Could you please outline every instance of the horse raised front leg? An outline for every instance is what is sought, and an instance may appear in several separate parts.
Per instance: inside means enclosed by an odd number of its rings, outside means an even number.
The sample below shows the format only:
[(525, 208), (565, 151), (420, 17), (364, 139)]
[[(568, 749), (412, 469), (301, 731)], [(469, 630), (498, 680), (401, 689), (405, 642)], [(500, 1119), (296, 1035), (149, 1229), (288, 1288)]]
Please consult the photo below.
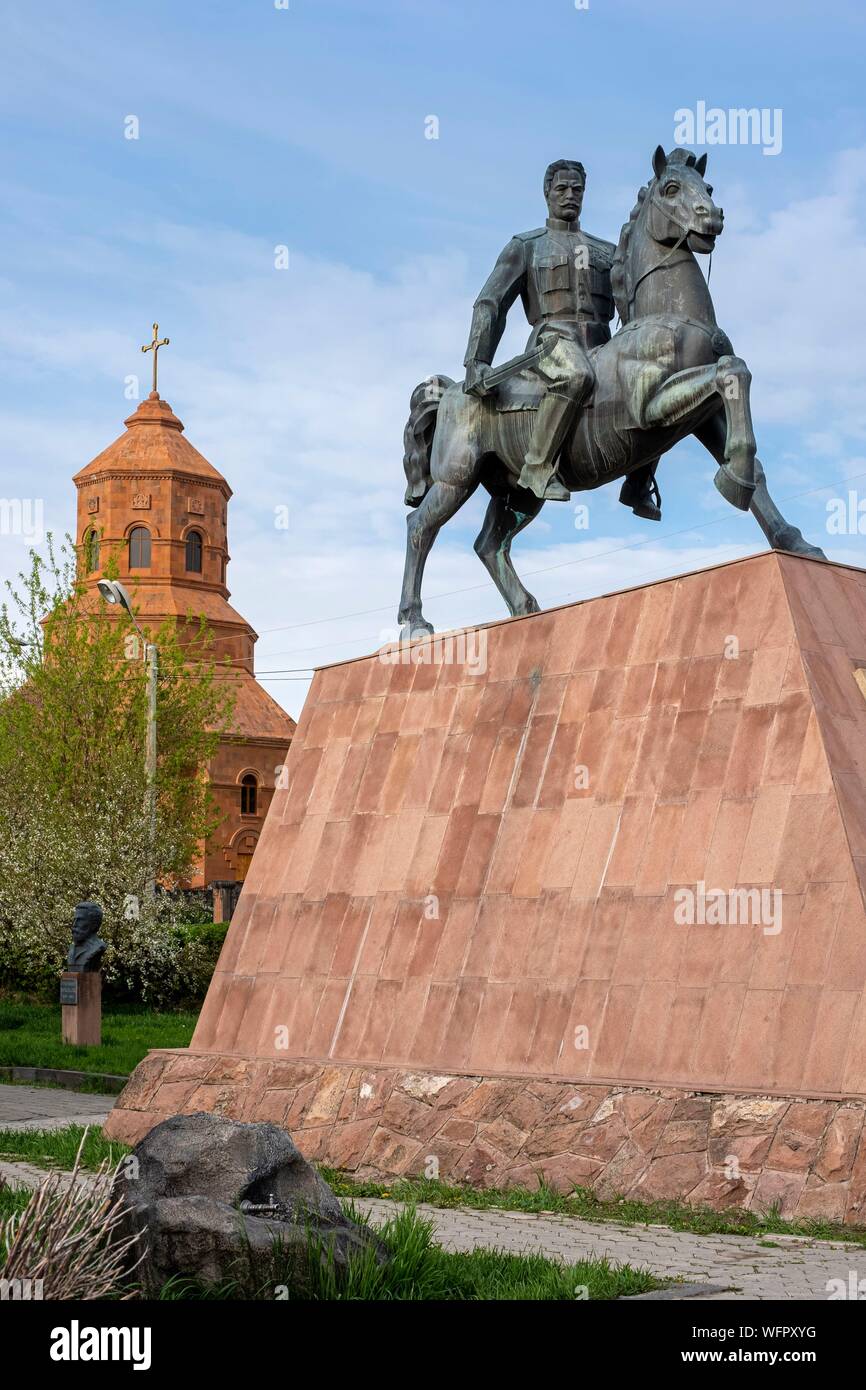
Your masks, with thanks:
[(537, 516), (544, 501), (522, 488), (519, 495), (512, 493), (507, 497), (493, 496), (489, 503), (482, 528), (474, 544), (474, 549), (490, 574), (504, 599), (512, 616), (521, 616), (540, 611), (536, 599), (526, 590), (513, 567), (510, 556), (511, 543), (515, 536)]
[(752, 427), (749, 400), (750, 374), (743, 359), (727, 356), (714, 363), (683, 370), (670, 377), (647, 403), (644, 410), (644, 424), (663, 427), (677, 424), (695, 412), (714, 394), (721, 397), (726, 423), (724, 451), (714, 483), (727, 501), (741, 510), (748, 510), (756, 486), (754, 464), (756, 445)]
[(719, 388), (725, 412), (727, 429), (724, 456), (714, 480), (715, 485), (725, 499), (740, 510), (749, 510), (756, 487), (755, 467), (756, 443), (751, 417), (750, 400), (751, 375), (745, 362), (736, 356), (723, 356), (717, 363)]
[(398, 617), (404, 639), (433, 633), (434, 629), (422, 616), (421, 586), (426, 559), (442, 525), (450, 519), (473, 492), (477, 484), (474, 480), (469, 483), (434, 482), (421, 503), (407, 518), (407, 546), (402, 594)]
[[(757, 456), (754, 463), (756, 487), (751, 502), (751, 510), (772, 548), (819, 559), (827, 559), (823, 550), (807, 541), (798, 527), (787, 521), (772, 499), (767, 487), (765, 471)], [(696, 436), (719, 464), (724, 462), (727, 431), (724, 415), (720, 408), (720, 412), (695, 431)]]

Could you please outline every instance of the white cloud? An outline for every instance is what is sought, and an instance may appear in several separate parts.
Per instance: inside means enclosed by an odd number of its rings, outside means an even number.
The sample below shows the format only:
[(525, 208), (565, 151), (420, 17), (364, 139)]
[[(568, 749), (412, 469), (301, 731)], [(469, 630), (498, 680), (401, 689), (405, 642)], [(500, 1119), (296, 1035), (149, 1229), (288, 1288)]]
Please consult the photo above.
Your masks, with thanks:
[[(864, 428), (862, 405), (866, 384), (866, 244), (863, 228), (866, 214), (866, 149), (841, 152), (830, 164), (827, 187), (779, 209), (757, 226), (753, 214), (745, 227), (730, 215), (715, 254), (711, 285), (718, 317), (740, 354), (748, 361), (753, 377), (753, 414), (762, 421), (807, 428), (810, 435), (820, 432), (823, 446), (832, 437), (838, 442), (846, 435), (862, 439)], [(723, 190), (717, 190), (721, 203), (729, 204)]]

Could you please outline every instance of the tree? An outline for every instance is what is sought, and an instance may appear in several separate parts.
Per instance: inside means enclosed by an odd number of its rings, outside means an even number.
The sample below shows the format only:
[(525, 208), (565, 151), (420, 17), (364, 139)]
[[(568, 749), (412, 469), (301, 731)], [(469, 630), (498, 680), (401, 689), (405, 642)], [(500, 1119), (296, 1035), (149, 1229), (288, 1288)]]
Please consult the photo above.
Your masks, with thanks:
[(91, 897), (103, 905), (106, 979), (147, 990), (149, 981), (169, 970), (176, 943), (170, 894), (162, 890), (154, 904), (145, 895), (152, 874), (165, 891), (186, 881), (218, 817), (205, 772), (221, 732), (229, 728), (233, 703), (230, 672), (218, 666), (205, 620), (165, 621), (151, 636), (159, 648), (157, 806), (156, 841), (150, 833), (145, 772), (147, 675), (144, 663), (134, 652), (134, 628), (126, 613), (106, 606), (81, 575), (70, 538), (57, 551), (49, 535), (45, 558), (31, 550), (29, 570), (7, 585), (8, 597), (0, 609), (0, 975), (34, 984), (56, 974), (64, 963), (74, 903)]

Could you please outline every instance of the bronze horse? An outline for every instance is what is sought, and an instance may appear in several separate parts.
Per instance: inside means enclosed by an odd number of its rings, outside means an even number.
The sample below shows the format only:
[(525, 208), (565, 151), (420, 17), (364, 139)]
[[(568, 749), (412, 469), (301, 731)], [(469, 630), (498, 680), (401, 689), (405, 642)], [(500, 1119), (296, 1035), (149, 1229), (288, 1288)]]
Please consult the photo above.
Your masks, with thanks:
[[(679, 148), (667, 155), (660, 145), (653, 156), (654, 177), (643, 190), (619, 240), (610, 279), (622, 326), (612, 339), (591, 351), (597, 386), (561, 451), (557, 473), (569, 491), (593, 490), (658, 458), (693, 433), (717, 462), (716, 487), (734, 507), (753, 512), (772, 548), (826, 559), (778, 510), (769, 495), (751, 424), (749, 370), (717, 323), (709, 288), (693, 253), (711, 253), (724, 221), (704, 177), (707, 158)], [(433, 632), (421, 609), (421, 584), (426, 557), (440, 529), (482, 483), (492, 496), (475, 549), (514, 616), (537, 612), (540, 606), (518, 578), (510, 559), (511, 540), (539, 513), (544, 501), (517, 484), (542, 388), (527, 368), (483, 400), (468, 394), (447, 376), (432, 377), (413, 392), (406, 434), (407, 502), (416, 508), (408, 517), (407, 551), (399, 619), (405, 637)]]

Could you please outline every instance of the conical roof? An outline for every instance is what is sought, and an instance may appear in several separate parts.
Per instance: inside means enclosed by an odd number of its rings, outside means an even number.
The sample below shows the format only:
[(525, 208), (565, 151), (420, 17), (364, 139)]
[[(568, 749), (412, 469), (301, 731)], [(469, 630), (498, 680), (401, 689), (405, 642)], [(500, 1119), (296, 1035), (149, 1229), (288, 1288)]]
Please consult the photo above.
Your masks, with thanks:
[(183, 424), (166, 401), (153, 391), (125, 421), (126, 431), (73, 476), (76, 486), (98, 475), (117, 474), (173, 473), (220, 483), (227, 497), (231, 496), (231, 489), (222, 475), (185, 437)]

